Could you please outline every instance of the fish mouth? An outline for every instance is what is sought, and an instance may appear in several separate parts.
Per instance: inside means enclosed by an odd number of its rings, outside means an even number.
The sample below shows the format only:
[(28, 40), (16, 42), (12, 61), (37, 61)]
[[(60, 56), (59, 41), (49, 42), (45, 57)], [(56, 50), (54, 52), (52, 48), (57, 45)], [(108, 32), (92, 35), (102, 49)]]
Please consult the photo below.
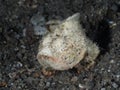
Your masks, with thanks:
[(39, 54), (38, 53), (37, 58), (39, 62), (43, 67), (44, 68), (50, 68), (54, 70), (62, 70), (60, 71), (65, 70), (69, 70), (67, 69), (73, 68), (69, 66), (65, 61), (55, 57), (45, 55), (41, 55)]

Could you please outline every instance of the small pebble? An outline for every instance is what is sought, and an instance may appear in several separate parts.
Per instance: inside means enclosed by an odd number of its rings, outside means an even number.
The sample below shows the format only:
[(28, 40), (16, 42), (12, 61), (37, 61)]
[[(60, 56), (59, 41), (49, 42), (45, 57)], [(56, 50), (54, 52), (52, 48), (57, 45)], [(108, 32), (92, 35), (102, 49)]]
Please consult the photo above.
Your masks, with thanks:
[(27, 46), (21, 45), (21, 48), (25, 49), (26, 47)]
[(85, 86), (81, 84), (77, 85), (80, 87), (78, 88), (85, 88)]
[(117, 5), (113, 4), (111, 8), (113, 11), (117, 11), (118, 9)]
[(77, 78), (79, 77), (76, 76), (72, 77), (71, 81), (74, 82), (75, 82), (79, 79)]
[(14, 84), (15, 83), (10, 83), (10, 86), (13, 86)]
[(16, 39), (20, 39), (20, 35), (18, 34), (16, 34), (15, 37)]
[(104, 71), (106, 69), (102, 68), (101, 67), (101, 71)]
[(47, 29), (45, 25), (46, 22), (44, 17), (39, 14), (34, 15), (31, 19), (31, 23), (33, 24), (34, 30), (34, 34), (37, 35), (45, 35), (47, 33)]
[(12, 72), (14, 73), (10, 73), (7, 75), (11, 78), (15, 78), (16, 76), (16, 72)]
[(18, 3), (19, 6), (24, 5), (22, 4), (26, 1), (24, 0), (19, 0)]
[(116, 62), (113, 60), (110, 61), (111, 65), (112, 64)]
[(101, 90), (107, 90), (105, 88), (101, 88)]
[(20, 62), (17, 62), (16, 67), (18, 68), (20, 68), (24, 65)]
[(111, 72), (110, 68), (108, 71), (109, 72)]
[(117, 84), (114, 82), (113, 81), (112, 86), (115, 88), (119, 87), (118, 86), (118, 84)]
[(20, 48), (16, 47), (15, 46), (14, 51), (18, 51), (19, 49)]
[(53, 87), (56, 83), (54, 82), (52, 83)]
[(44, 25), (45, 23), (45, 18), (39, 14), (34, 15), (31, 19), (31, 23), (35, 26), (40, 25)]
[(116, 26), (118, 24), (116, 22), (112, 21), (108, 21), (109, 24), (111, 28)]
[(116, 75), (117, 78), (120, 78), (120, 75)]
[(46, 85), (46, 87), (49, 87), (50, 86), (50, 82), (47, 82)]
[(23, 31), (23, 35), (25, 38), (26, 34), (26, 28), (24, 28)]
[(45, 35), (47, 33), (47, 29), (44, 27), (42, 27), (39, 25), (35, 26), (34, 27), (34, 34), (37, 35)]
[(4, 87), (7, 86), (7, 82), (0, 82), (0, 87)]

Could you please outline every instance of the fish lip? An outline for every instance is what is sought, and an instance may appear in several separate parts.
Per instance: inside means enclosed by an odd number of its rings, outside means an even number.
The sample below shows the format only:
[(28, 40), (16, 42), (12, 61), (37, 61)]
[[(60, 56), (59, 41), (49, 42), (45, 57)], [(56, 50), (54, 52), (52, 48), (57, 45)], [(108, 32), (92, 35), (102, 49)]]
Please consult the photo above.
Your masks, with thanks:
[[(71, 68), (74, 68), (69, 66), (69, 65), (67, 65), (67, 63), (62, 60), (59, 59), (51, 56), (47, 56), (47, 55), (41, 55), (41, 54), (39, 54), (37, 56), (38, 61), (41, 63), (44, 68), (52, 68), (53, 70), (60, 70), (60, 71), (67, 70)], [(52, 64), (50, 64), (50, 62), (49, 63), (47, 63), (47, 65), (44, 65), (44, 60), (48, 60), (48, 61), (51, 61)], [(42, 58), (44, 58), (43, 60)], [(45, 61), (46, 63), (47, 61)], [(46, 58), (46, 59), (45, 58)]]

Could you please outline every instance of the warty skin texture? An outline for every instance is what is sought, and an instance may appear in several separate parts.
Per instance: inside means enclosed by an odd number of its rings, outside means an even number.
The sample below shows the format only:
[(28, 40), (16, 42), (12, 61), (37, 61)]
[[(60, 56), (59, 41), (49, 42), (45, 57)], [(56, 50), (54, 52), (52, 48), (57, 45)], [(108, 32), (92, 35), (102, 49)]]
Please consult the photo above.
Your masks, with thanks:
[[(89, 62), (89, 65), (86, 67), (88, 68), (94, 64), (94, 61), (98, 55), (100, 51), (97, 45), (90, 40), (86, 37), (84, 29), (81, 26), (79, 21), (80, 15), (81, 14), (77, 13), (60, 22), (56, 25), (52, 25), (50, 22), (49, 24), (51, 24), (50, 26), (50, 30), (51, 32), (47, 34), (47, 35), (43, 37), (42, 41), (39, 46), (38, 55), (37, 53), (37, 58), (39, 62), (43, 67), (43, 68), (47, 69), (60, 70), (67, 70), (72, 68), (79, 63), (80, 63), (81, 60), (85, 60)], [(53, 20), (52, 22), (54, 22)]]

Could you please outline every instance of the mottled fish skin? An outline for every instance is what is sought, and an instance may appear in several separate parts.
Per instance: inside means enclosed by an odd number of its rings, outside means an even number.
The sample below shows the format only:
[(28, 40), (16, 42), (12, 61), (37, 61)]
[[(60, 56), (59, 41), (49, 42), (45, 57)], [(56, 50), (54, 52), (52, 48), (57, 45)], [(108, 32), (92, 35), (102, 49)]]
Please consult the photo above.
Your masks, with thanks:
[(92, 62), (90, 66), (94, 63), (94, 61), (98, 55), (100, 51), (97, 45), (90, 40), (86, 37), (84, 29), (81, 26), (79, 21), (80, 15), (81, 14), (77, 13), (72, 16), (71, 16), (64, 20), (55, 27), (54, 25), (54, 30), (50, 30), (53, 31), (49, 33), (45, 36), (44, 36), (42, 41), (39, 46), (39, 50), (37, 56), (37, 58), (39, 62), (43, 67), (44, 68), (50, 68), (56, 70), (67, 70), (72, 68), (76, 65), (82, 60), (86, 60)]

